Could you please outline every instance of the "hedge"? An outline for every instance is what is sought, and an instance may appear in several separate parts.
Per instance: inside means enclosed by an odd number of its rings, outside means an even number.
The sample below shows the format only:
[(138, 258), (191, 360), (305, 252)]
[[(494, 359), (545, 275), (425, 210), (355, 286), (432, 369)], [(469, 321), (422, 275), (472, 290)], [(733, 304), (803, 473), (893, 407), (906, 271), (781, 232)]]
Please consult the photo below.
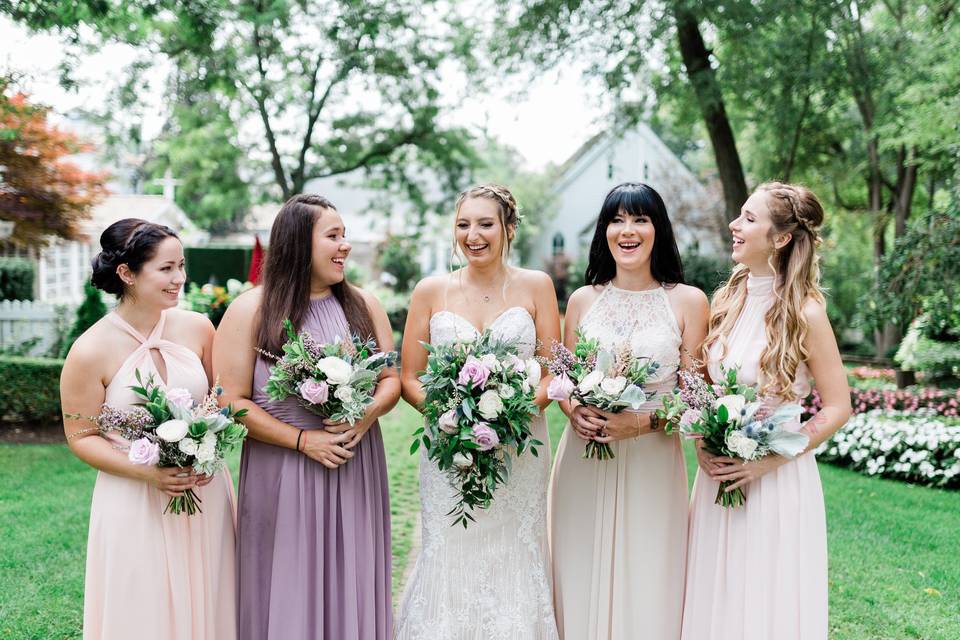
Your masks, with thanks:
[(64, 360), (55, 359), (0, 356), (0, 380), (4, 380), (0, 387), (0, 422), (13, 423), (41, 423), (61, 420), (60, 391), (60, 376)]
[(35, 274), (33, 263), (27, 259), (19, 258), (0, 258), (0, 300), (33, 300), (33, 291)]

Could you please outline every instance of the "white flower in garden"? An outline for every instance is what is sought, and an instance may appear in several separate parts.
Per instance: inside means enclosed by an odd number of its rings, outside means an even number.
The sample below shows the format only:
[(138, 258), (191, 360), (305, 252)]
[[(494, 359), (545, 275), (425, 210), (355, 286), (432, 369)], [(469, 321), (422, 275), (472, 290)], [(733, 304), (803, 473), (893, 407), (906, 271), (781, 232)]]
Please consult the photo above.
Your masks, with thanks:
[(463, 453), (458, 452), (453, 455), (453, 463), (457, 468), (462, 469), (467, 469), (473, 466), (474, 463), (472, 458), (467, 455)]
[(157, 436), (167, 442), (178, 442), (186, 436), (189, 426), (186, 421), (174, 419), (165, 422), (158, 426), (156, 430)]
[(492, 372), (495, 373), (499, 372), (501, 368), (501, 363), (494, 354), (485, 354), (480, 357), (480, 361)]
[(512, 386), (507, 384), (499, 385), (497, 390), (499, 395), (502, 399), (507, 399), (511, 398), (515, 395), (515, 391)]
[(340, 358), (334, 357), (325, 357), (317, 362), (317, 369), (323, 373), (329, 383), (336, 385), (342, 385), (348, 382), (352, 374), (352, 368), (350, 364)]
[(605, 378), (600, 384), (600, 388), (606, 393), (612, 396), (617, 397), (625, 388), (628, 380), (622, 376), (618, 376), (613, 378)]
[(185, 437), (179, 441), (178, 445), (178, 449), (183, 453), (189, 455), (196, 455), (199, 447), (199, 445), (193, 438), (189, 438)]
[(740, 419), (742, 409), (744, 408), (746, 401), (744, 396), (737, 394), (733, 394), (720, 397), (715, 402), (715, 410), (722, 406), (726, 408), (730, 422), (738, 423)]
[(353, 389), (348, 386), (340, 386), (334, 391), (334, 396), (342, 402), (347, 403), (351, 401), (353, 397)]
[(482, 417), (489, 421), (495, 420), (503, 409), (503, 403), (497, 391), (490, 389), (481, 394), (478, 404), (478, 409)]
[(585, 376), (578, 385), (578, 390), (583, 394), (587, 394), (594, 390), (599, 383), (603, 380), (604, 376), (603, 372), (599, 370), (594, 370)]

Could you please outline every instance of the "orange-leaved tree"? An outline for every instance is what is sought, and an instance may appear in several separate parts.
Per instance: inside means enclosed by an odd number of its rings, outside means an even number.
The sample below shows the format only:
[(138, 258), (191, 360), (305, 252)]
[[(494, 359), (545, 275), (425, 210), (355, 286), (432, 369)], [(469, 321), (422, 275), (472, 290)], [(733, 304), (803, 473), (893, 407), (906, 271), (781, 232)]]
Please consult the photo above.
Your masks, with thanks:
[(66, 158), (71, 155), (89, 150), (90, 146), (81, 142), (74, 134), (62, 131), (47, 121), (48, 108), (29, 103), (26, 94), (10, 91), (9, 79), (0, 77), (0, 219), (16, 223), (10, 240), (19, 245), (44, 246), (51, 235), (73, 240), (79, 235), (81, 222), (90, 216), (91, 207), (106, 195), (106, 173), (86, 172)]

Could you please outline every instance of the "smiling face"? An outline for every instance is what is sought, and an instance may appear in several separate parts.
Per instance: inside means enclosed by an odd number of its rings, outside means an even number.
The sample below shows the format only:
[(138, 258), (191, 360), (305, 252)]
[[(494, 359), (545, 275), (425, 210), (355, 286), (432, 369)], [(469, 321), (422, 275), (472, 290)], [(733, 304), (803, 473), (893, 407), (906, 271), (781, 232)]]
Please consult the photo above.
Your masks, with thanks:
[(739, 217), (732, 221), (729, 225), (733, 238), (732, 257), (735, 262), (745, 265), (757, 274), (770, 270), (769, 259), (774, 250), (786, 245), (790, 240), (789, 234), (780, 235), (773, 233), (773, 222), (769, 207), (770, 194), (764, 191), (757, 191), (752, 194), (744, 204)]
[(329, 286), (343, 281), (344, 275), (345, 261), (352, 248), (345, 238), (345, 228), (340, 214), (334, 209), (324, 208), (314, 224), (311, 257), (312, 278), (318, 283), (324, 286)]
[(499, 206), (493, 201), (487, 198), (467, 198), (459, 207), (455, 222), (455, 242), (470, 264), (481, 266), (503, 260), (505, 236), (512, 237), (512, 226), (505, 230), (501, 219)]
[(606, 229), (607, 245), (618, 269), (634, 269), (648, 263), (653, 250), (655, 238), (655, 229), (650, 217), (644, 214), (632, 215), (620, 210), (610, 221)]
[(152, 258), (144, 262), (137, 273), (133, 273), (126, 264), (120, 265), (116, 271), (125, 284), (127, 294), (139, 303), (168, 309), (177, 305), (180, 291), (186, 280), (184, 252), (180, 240), (175, 237), (168, 237), (156, 244), (156, 251)]

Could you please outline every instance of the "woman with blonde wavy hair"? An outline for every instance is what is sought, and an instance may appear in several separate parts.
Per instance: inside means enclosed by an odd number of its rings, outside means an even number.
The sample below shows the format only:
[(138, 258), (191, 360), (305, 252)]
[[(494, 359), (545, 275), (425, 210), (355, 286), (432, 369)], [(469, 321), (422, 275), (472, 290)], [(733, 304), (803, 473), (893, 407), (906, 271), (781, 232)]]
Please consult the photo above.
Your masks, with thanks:
[[(817, 248), (824, 211), (814, 193), (802, 186), (772, 182), (761, 185), (746, 201), (738, 218), (729, 224), (733, 237), (732, 259), (738, 263), (728, 282), (715, 293), (703, 352), (710, 375), (717, 380), (722, 369), (737, 368), (740, 383), (757, 384), (770, 407), (800, 401), (811, 391), (811, 377), (823, 400), (823, 410), (812, 420), (786, 427), (805, 432), (810, 439), (807, 451), (792, 461), (774, 454), (751, 462), (710, 455), (698, 448), (699, 470), (692, 499), (682, 638), (689, 640), (826, 640), (828, 632), (826, 525), (822, 490), (813, 450), (844, 424), (850, 415), (849, 389), (819, 283)], [(731, 481), (730, 490), (741, 486), (747, 497), (746, 504), (733, 509), (714, 504), (719, 482)]]

